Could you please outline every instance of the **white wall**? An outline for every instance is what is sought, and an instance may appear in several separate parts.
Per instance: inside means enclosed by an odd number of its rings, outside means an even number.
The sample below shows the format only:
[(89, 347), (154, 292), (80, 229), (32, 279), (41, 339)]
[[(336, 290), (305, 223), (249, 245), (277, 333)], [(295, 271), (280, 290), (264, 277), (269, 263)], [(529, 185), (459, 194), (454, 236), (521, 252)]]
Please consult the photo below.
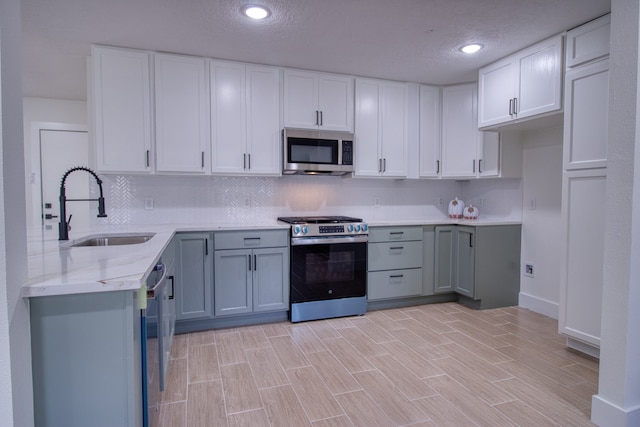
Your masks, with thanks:
[[(562, 150), (563, 128), (560, 126), (539, 130), (523, 132), (523, 201), (522, 256), (520, 305), (558, 319), (558, 308), (561, 265), (560, 246), (557, 239), (561, 234)], [(524, 276), (524, 263), (534, 263), (534, 277)], [(535, 199), (535, 209), (530, 209), (530, 202)]]
[(40, 211), (39, 204), (40, 180), (39, 129), (43, 128), (56, 129), (63, 129), (68, 125), (76, 126), (80, 125), (87, 126), (87, 103), (83, 101), (64, 100), (26, 97), (23, 101), (24, 130), (25, 184), (27, 220), (27, 226), (38, 224)]
[(3, 0), (0, 4), (0, 34), (1, 90), (2, 104), (1, 108), (0, 175), (0, 397), (0, 420), (1, 425), (27, 427), (34, 425), (31, 374), (30, 337), (28, 305), (19, 294), (27, 276), (27, 256), (25, 219), (24, 158), (22, 113), (21, 42), (22, 44), (20, 0)]

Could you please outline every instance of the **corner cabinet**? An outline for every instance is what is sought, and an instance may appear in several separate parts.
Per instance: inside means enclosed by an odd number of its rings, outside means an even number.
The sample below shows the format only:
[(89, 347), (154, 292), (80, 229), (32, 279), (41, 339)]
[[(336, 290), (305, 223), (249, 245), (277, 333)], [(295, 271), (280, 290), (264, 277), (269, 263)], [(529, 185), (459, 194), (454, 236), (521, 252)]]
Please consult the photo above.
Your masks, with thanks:
[(263, 230), (259, 231), (232, 231), (215, 233), (215, 316), (220, 316), (271, 311), (285, 311), (289, 309), (289, 235), (287, 230)]
[(536, 44), (517, 53), (480, 69), (479, 74), (479, 90), (478, 127), (483, 128), (506, 124), (535, 116), (561, 111), (562, 105), (563, 37), (559, 35)]
[(442, 91), (442, 127), (441, 131), (442, 157), (441, 178), (461, 178), (494, 177), (500, 176), (500, 134), (496, 132), (485, 132), (477, 130), (477, 84), (464, 84), (444, 87)]
[(153, 173), (152, 156), (152, 113), (150, 66), (151, 57), (149, 52), (107, 47), (92, 46), (91, 62), (92, 68), (93, 125), (96, 155), (96, 170), (102, 173)]
[(154, 54), (155, 89), (155, 122), (156, 172), (177, 172), (195, 174), (203, 174), (207, 172), (209, 152), (209, 99), (207, 95), (206, 72), (206, 64), (204, 58), (164, 54)]
[(215, 174), (237, 175), (280, 175), (282, 171), (281, 160), (281, 124), (280, 115), (281, 103), (280, 92), (281, 70), (273, 67), (250, 65), (224, 61), (210, 61), (211, 130), (211, 171)]
[(284, 69), (284, 121), (285, 127), (326, 130), (335, 130), (353, 132), (353, 107), (354, 103), (353, 92), (353, 77), (349, 76), (321, 73), (300, 70)]
[(434, 293), (456, 292), (461, 295), (460, 302), (475, 308), (483, 309), (517, 305), (520, 287), (520, 276), (519, 272), (521, 231), (521, 225), (469, 226), (450, 225), (450, 226), (435, 226), (435, 288)]
[(176, 317), (178, 321), (210, 318), (213, 314), (212, 306), (213, 302), (213, 241), (211, 233), (177, 233), (174, 239), (175, 251), (175, 289)]
[(356, 150), (355, 155), (355, 175), (365, 177), (382, 177), (403, 178), (407, 176), (408, 164), (408, 84), (395, 82), (360, 78), (356, 80), (355, 125)]
[(567, 336), (567, 346), (597, 357), (600, 344), (604, 253), (604, 240), (607, 169), (609, 70), (608, 54), (610, 27), (610, 14), (571, 30), (567, 34), (567, 70), (565, 76), (565, 104), (563, 147), (563, 174), (561, 220), (563, 225), (561, 275), (559, 305), (559, 332)]

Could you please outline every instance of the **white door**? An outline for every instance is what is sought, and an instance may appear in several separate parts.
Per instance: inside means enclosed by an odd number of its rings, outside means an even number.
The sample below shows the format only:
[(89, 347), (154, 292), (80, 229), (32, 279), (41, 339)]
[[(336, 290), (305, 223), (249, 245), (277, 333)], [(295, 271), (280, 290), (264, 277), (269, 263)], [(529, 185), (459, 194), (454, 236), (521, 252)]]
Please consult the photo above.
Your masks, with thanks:
[[(59, 196), (61, 180), (64, 173), (71, 168), (77, 166), (88, 166), (89, 162), (88, 147), (88, 134), (84, 131), (69, 131), (40, 129), (40, 151), (41, 203), (40, 209), (43, 223), (46, 228), (57, 229), (59, 218)], [(89, 185), (93, 177), (84, 172), (73, 172), (65, 182), (67, 199), (85, 199), (90, 198)], [(71, 226), (81, 228), (88, 225), (90, 212), (97, 214), (97, 202), (67, 202), (67, 216), (73, 215)]]

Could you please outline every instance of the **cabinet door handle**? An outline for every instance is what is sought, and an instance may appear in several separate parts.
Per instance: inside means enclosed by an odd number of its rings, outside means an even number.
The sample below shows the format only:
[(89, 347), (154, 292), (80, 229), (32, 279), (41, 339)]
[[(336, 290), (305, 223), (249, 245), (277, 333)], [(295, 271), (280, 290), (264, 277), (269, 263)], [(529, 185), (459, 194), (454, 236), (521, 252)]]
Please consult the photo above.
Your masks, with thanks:
[(319, 112), (317, 109), (315, 112), (315, 125), (319, 125)]
[(254, 254), (254, 271), (257, 271), (257, 255)]
[(323, 125), (323, 113), (322, 111), (318, 112), (320, 113), (320, 123), (318, 124)]
[(379, 158), (379, 165), (378, 172), (381, 173), (382, 171), (382, 160), (383, 159)]
[(393, 250), (402, 250), (405, 248), (401, 246), (399, 247), (391, 247), (388, 249)]
[(440, 173), (440, 162), (438, 159), (436, 162), (436, 172), (437, 174)]
[(393, 278), (403, 278), (404, 276), (403, 274), (399, 274), (397, 275), (391, 275), (388, 277)]
[(477, 172), (476, 171), (476, 161), (474, 158), (473, 163), (473, 173)]
[(150, 150), (146, 150), (146, 167), (150, 167)]
[(513, 100), (513, 114), (517, 116), (518, 112), (518, 106), (517, 104), (518, 100), (519, 99), (515, 98)]
[(171, 292), (168, 298), (169, 300), (173, 300), (174, 298), (174, 280), (175, 282), (174, 276), (170, 276), (167, 278), (171, 280)]
[(205, 245), (204, 243), (205, 249), (205, 256), (208, 256), (208, 239), (205, 239)]
[(479, 159), (478, 162), (478, 173), (482, 173), (481, 165), (482, 159)]
[(384, 158), (383, 161), (383, 173), (386, 172), (386, 158)]
[(201, 168), (204, 169), (204, 156), (205, 154), (203, 150), (201, 153)]
[(243, 169), (247, 169), (246, 164), (246, 158), (247, 154), (245, 152), (243, 155)]
[(251, 168), (251, 154), (249, 154), (251, 153), (247, 154), (248, 162), (248, 168), (246, 169), (250, 170)]
[(510, 99), (509, 102), (509, 115), (512, 116), (513, 114), (513, 99)]
[(248, 255), (248, 271), (251, 271), (252, 269), (252, 259), (251, 255)]
[(399, 231), (397, 232), (391, 232), (388, 234), (393, 235), (401, 235), (405, 233), (403, 231)]
[(473, 233), (470, 233), (469, 236), (469, 247), (473, 248)]

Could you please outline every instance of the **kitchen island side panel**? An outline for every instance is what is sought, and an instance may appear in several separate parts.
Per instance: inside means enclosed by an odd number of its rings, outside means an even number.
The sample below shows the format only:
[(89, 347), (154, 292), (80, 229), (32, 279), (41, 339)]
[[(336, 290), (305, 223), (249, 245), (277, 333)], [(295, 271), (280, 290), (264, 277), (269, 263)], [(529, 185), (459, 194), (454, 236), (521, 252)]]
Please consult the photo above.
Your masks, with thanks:
[(137, 306), (137, 298), (132, 291), (124, 292), (110, 292), (30, 298), (35, 425), (42, 427), (53, 426), (77, 427), (95, 426), (140, 426), (142, 422), (140, 334), (140, 311)]

